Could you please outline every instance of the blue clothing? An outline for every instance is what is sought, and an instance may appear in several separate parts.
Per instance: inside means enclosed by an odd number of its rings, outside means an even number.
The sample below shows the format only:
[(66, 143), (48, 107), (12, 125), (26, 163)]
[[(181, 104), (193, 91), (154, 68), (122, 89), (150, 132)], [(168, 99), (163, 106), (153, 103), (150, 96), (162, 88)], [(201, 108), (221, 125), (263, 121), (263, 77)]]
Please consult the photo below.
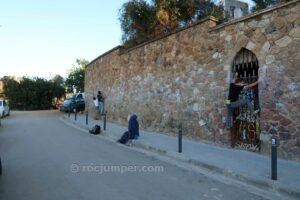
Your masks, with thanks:
[(99, 101), (98, 103), (99, 105), (98, 109), (99, 108), (100, 115), (101, 114), (105, 113), (104, 112), (104, 107), (103, 102)]
[(133, 114), (130, 118), (128, 124), (128, 130), (130, 134), (130, 139), (137, 139), (139, 136), (139, 124), (137, 120), (137, 115)]

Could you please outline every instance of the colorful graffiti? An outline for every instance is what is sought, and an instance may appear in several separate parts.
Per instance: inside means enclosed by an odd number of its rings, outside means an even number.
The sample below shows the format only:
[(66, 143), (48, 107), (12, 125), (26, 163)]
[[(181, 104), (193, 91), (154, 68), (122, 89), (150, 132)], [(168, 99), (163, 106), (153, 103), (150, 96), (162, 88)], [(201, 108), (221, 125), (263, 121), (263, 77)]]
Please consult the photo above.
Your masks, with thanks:
[[(253, 151), (258, 151), (260, 150), (259, 141), (259, 116), (254, 114), (248, 110), (247, 106), (243, 106), (235, 110), (234, 120), (235, 128), (234, 135), (235, 133), (235, 146), (240, 148), (247, 149)], [(256, 110), (258, 107), (258, 101), (257, 88), (251, 88), (246, 91), (240, 95), (239, 99), (248, 99), (254, 107)]]

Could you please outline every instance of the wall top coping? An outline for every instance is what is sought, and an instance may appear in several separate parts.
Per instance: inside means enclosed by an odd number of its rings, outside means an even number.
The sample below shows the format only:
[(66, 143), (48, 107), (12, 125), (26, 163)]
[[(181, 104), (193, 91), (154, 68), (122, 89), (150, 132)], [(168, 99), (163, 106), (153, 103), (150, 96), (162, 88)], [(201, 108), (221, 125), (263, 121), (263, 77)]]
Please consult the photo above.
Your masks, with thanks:
[(288, 6), (292, 4), (295, 4), (300, 2), (300, 0), (295, 0), (293, 1), (277, 5), (270, 8), (264, 9), (260, 11), (258, 11), (254, 13), (250, 14), (240, 18), (236, 19), (230, 21), (219, 25), (210, 29), (209, 32), (215, 31), (223, 28), (227, 26), (235, 24), (240, 22), (245, 21), (252, 18), (262, 15), (266, 13), (271, 12), (277, 9)]
[(112, 52), (122, 48), (123, 47), (119, 45), (115, 47), (102, 54), (94, 59), (90, 62), (88, 63), (86, 67), (87, 67), (102, 57), (104, 57), (106, 55), (111, 53)]
[[(110, 53), (114, 51), (119, 50), (119, 55), (120, 55), (124, 54), (141, 47), (154, 42), (178, 33), (196, 26), (203, 23), (207, 21), (217, 22), (218, 21), (215, 17), (211, 16), (208, 16), (190, 25), (180, 29), (175, 30), (172, 32), (168, 34), (155, 39), (150, 40), (140, 44), (128, 49), (120, 45), (117, 46), (102, 54), (90, 62), (87, 66), (87, 67), (99, 59)], [(265, 9), (246, 16), (219, 25), (215, 27), (209, 28), (208, 32), (212, 32), (237, 23), (256, 17), (275, 10), (284, 7), (288, 6), (292, 4), (296, 4), (300, 2), (300, 0), (295, 0), (293, 1), (277, 5), (270, 8)]]
[(218, 21), (214, 16), (208, 16), (204, 18), (203, 18), (192, 24), (182, 28), (178, 29), (175, 30), (170, 33), (160, 37), (153, 39), (137, 45), (133, 47), (127, 49), (123, 47), (121, 53), (120, 51), (120, 55), (127, 53), (133, 50), (141, 47), (156, 41), (158, 41), (164, 38), (166, 38), (170, 36), (178, 33), (191, 28), (203, 23), (207, 21), (219, 22)]
[(97, 60), (112, 52), (116, 50), (119, 50), (119, 54), (121, 55), (133, 50), (141, 47), (153, 42), (158, 41), (169, 36), (177, 33), (190, 28), (198, 25), (203, 23), (207, 21), (211, 21), (215, 22), (219, 21), (214, 17), (212, 16), (208, 16), (190, 25), (180, 29), (178, 29), (166, 35), (162, 36), (158, 38), (153, 39), (140, 44), (128, 49), (127, 49), (123, 46), (119, 45), (102, 54), (90, 62), (87, 66), (87, 67), (93, 63)]

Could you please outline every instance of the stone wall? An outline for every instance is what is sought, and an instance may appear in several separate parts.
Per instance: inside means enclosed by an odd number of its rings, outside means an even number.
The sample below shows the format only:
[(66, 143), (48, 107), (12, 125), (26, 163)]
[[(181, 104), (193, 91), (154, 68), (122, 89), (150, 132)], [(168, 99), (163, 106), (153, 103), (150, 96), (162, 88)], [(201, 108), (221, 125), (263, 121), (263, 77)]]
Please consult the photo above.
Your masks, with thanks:
[(88, 65), (86, 72), (85, 88), (87, 110), (93, 109), (92, 98), (100, 89), (107, 96), (106, 105), (109, 120), (125, 124), (129, 113), (138, 113), (140, 123), (142, 128), (174, 135), (178, 123), (183, 122), (185, 135), (194, 138), (229, 146), (231, 138), (230, 133), (225, 128), (224, 123), (226, 112), (224, 101), (227, 97), (229, 83), (232, 71), (232, 63), (235, 56), (243, 47), (250, 50), (257, 56), (259, 63), (259, 75), (261, 82), (259, 86), (261, 110), (261, 128), (260, 139), (263, 153), (269, 153), (269, 143), (271, 134), (280, 138), (279, 156), (287, 159), (300, 160), (300, 107), (299, 103), (300, 89), (299, 81), (300, 47), (300, 2), (298, 0), (218, 26), (213, 16), (203, 20), (192, 26), (157, 40), (151, 41), (131, 49), (124, 49), (117, 47), (97, 58)]

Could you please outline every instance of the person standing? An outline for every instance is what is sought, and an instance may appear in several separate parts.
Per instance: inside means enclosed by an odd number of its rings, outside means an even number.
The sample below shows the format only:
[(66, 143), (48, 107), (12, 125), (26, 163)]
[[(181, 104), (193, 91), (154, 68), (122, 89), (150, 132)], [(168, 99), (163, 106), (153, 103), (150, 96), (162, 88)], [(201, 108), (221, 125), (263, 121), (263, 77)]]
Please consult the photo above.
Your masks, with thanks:
[(97, 97), (93, 97), (93, 102), (96, 109), (99, 109), (99, 103), (97, 99), (95, 98)]
[(99, 110), (99, 103), (97, 99), (95, 98), (97, 97), (93, 97), (93, 101), (95, 109), (96, 111), (97, 109), (96, 115), (95, 113), (94, 119), (98, 120), (96, 119), (98, 119), (98, 114), (97, 114)]
[(246, 105), (249, 110), (254, 114), (257, 114), (259, 111), (259, 109), (254, 111), (254, 105), (247, 99), (243, 99), (239, 100), (239, 96), (242, 91), (255, 86), (258, 85), (259, 81), (257, 81), (248, 85), (245, 85), (241, 79), (236, 76), (239, 74), (235, 73), (232, 81), (229, 88), (229, 93), (228, 98), (226, 101), (227, 111), (228, 111), (227, 115), (226, 124), (227, 128), (231, 128), (232, 126), (232, 121), (233, 109), (241, 107)]
[(98, 91), (97, 98), (99, 106), (99, 110), (100, 114), (103, 114), (104, 112), (104, 100), (105, 100), (104, 96), (103, 96), (101, 91)]

